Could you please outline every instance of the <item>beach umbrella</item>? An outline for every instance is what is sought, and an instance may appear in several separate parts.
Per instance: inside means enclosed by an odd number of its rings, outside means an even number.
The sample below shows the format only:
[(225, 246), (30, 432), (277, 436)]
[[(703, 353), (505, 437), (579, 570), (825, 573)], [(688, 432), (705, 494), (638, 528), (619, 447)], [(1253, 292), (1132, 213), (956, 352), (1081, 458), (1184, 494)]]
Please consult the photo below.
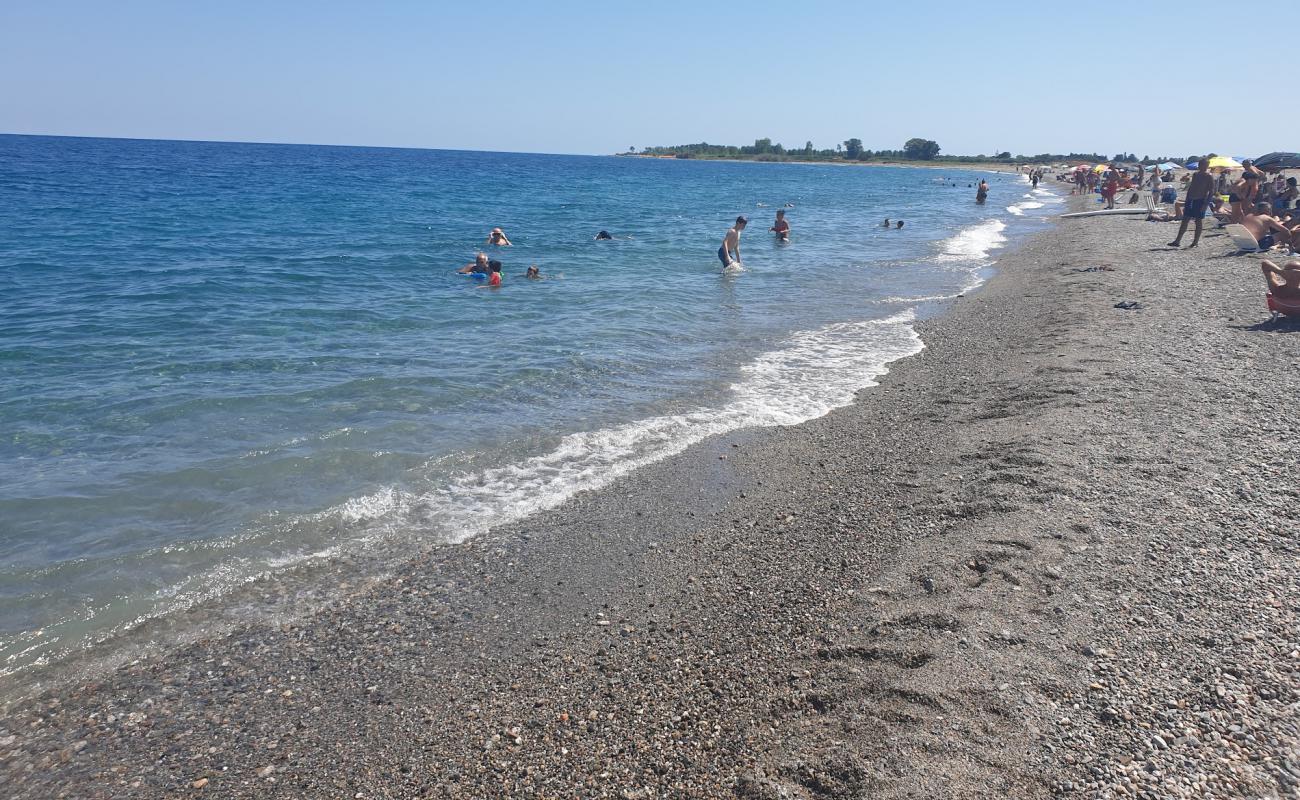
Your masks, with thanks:
[(1112, 168), (1106, 164), (1099, 164), (1093, 167), (1092, 171), (1096, 173), (1101, 173)]
[(1167, 171), (1176, 169), (1180, 169), (1183, 167), (1181, 165), (1170, 162), (1164, 162), (1156, 165), (1159, 169), (1163, 171)]
[(1243, 169), (1242, 164), (1233, 158), (1225, 156), (1214, 156), (1209, 159), (1209, 169)]
[(1255, 166), (1263, 170), (1273, 172), (1288, 169), (1300, 169), (1300, 153), (1288, 152), (1272, 152), (1255, 160)]

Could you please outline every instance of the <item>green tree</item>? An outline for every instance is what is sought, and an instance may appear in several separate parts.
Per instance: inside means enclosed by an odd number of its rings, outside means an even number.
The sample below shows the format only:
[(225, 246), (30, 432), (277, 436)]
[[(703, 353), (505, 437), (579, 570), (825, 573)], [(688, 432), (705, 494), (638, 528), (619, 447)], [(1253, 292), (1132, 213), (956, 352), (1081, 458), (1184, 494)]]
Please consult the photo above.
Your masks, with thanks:
[(857, 138), (852, 138), (844, 142), (846, 157), (851, 160), (857, 160), (863, 150), (862, 141)]
[(809, 139), (804, 146), (803, 154), (806, 156), (812, 156), (814, 153), (814, 147), (812, 142)]
[(919, 160), (932, 160), (940, 153), (940, 147), (936, 141), (918, 138), (911, 138), (904, 145), (904, 154), (908, 159)]

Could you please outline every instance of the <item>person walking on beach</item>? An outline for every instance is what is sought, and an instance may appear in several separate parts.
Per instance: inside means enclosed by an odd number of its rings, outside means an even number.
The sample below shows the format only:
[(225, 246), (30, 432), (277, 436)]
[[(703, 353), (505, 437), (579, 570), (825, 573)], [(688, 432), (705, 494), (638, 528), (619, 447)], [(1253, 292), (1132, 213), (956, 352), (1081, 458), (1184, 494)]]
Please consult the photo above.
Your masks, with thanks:
[[(725, 270), (734, 263), (740, 264), (739, 240), (741, 233), (747, 225), (747, 219), (743, 216), (738, 216), (733, 227), (728, 230), (718, 251), (718, 255)], [(734, 251), (734, 259), (731, 257)]]
[(1119, 174), (1117, 168), (1112, 168), (1107, 174), (1101, 193), (1106, 202), (1106, 209), (1115, 209), (1114, 201), (1119, 189)]
[(1209, 171), (1209, 160), (1207, 156), (1199, 160), (1197, 172), (1193, 175), (1188, 187), (1179, 230), (1175, 238), (1168, 246), (1177, 248), (1181, 246), (1181, 241), (1191, 220), (1195, 220), (1195, 229), (1193, 243), (1188, 247), (1196, 247), (1202, 234), (1203, 220), (1209, 198), (1214, 188), (1214, 180)]
[(785, 242), (789, 241), (790, 224), (785, 220), (785, 210), (777, 210), (775, 222), (769, 231), (776, 233), (778, 240)]

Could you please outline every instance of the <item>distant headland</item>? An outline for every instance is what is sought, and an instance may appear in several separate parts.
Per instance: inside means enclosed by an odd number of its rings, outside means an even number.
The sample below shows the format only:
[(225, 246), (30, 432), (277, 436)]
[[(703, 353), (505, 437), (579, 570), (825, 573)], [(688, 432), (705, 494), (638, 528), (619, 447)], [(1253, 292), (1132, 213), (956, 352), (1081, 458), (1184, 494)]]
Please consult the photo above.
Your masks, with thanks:
[(1068, 162), (1104, 163), (1112, 161), (1146, 163), (1182, 160), (1163, 156), (1143, 156), (1121, 153), (1111, 157), (1096, 153), (1045, 153), (1033, 155), (1013, 154), (1007, 150), (990, 155), (942, 155), (940, 145), (932, 139), (911, 138), (898, 150), (885, 149), (877, 150), (866, 149), (859, 138), (851, 138), (830, 148), (817, 149), (810, 140), (802, 148), (788, 148), (767, 138), (760, 138), (752, 145), (740, 146), (703, 143), (639, 148), (631, 147), (617, 156), (674, 159), (734, 160), (774, 162), (809, 162), (932, 165), (984, 165), (1005, 167), (1018, 164), (1042, 164)]

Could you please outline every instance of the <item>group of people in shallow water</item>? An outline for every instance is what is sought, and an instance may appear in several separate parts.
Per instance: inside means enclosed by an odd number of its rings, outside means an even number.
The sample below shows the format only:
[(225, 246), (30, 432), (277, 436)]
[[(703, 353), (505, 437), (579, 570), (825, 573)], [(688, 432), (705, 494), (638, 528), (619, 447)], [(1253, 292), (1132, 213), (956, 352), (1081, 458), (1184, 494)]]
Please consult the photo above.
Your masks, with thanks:
[[(748, 219), (742, 215), (737, 217), (734, 224), (726, 233), (717, 254), (724, 270), (740, 265), (740, 236), (748, 224)], [(474, 261), (456, 270), (461, 274), (486, 276), (486, 285), (493, 288), (502, 286), (502, 261), (488, 257), (487, 252), (478, 252)], [(778, 242), (786, 243), (790, 241), (791, 226), (786, 218), (786, 209), (776, 210), (776, 217), (768, 232), (774, 233)], [(502, 229), (498, 227), (492, 229), (484, 244), (500, 248), (513, 245)], [(902, 230), (905, 221), (886, 218), (881, 227)], [(530, 279), (540, 279), (542, 276), (537, 264), (528, 267), (523, 277)], [(598, 240), (611, 240), (615, 237), (602, 229), (594, 238)], [(981, 181), (981, 187), (986, 193), (988, 185)], [(787, 203), (786, 208), (793, 208), (793, 203)]]
[[(478, 252), (475, 261), (460, 268), (457, 272), (461, 274), (480, 275), (486, 275), (486, 285), (493, 288), (500, 287), (502, 283), (502, 261), (495, 259), (490, 259), (485, 252)], [(501, 227), (496, 227), (491, 230), (485, 242), (487, 246), (504, 247), (513, 246)], [(523, 277), (530, 279), (538, 279), (542, 277), (538, 265), (534, 264), (528, 267)], [(610, 238), (606, 232), (601, 231), (605, 238)]]
[[(728, 229), (717, 252), (718, 257), (724, 270), (738, 266), (741, 262), (739, 247), (741, 234), (748, 225), (748, 219), (742, 215), (737, 217), (732, 227)], [(786, 209), (778, 209), (773, 224), (768, 231), (774, 233), (777, 241), (783, 243), (789, 243), (791, 226), (786, 218)], [(890, 219), (886, 218), (881, 227), (888, 228), (894, 227)], [(904, 220), (897, 220), (895, 229), (903, 229)], [(787, 203), (785, 208), (793, 208), (793, 203)]]

